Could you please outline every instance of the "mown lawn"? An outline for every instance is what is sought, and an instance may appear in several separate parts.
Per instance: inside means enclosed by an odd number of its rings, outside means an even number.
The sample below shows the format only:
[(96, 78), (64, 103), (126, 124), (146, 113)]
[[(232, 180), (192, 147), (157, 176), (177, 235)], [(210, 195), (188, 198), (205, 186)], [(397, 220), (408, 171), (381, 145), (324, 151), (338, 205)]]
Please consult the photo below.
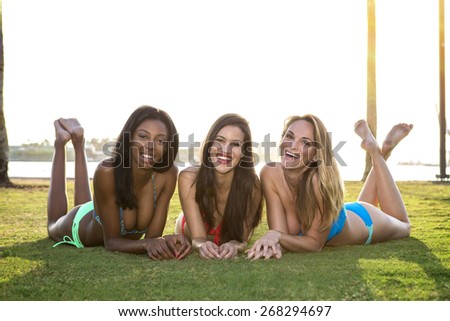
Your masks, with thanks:
[[(327, 248), (320, 253), (308, 254), (285, 254), (282, 260), (248, 261), (243, 257), (230, 261), (207, 261), (199, 259), (196, 252), (183, 261), (153, 262), (145, 256), (106, 252), (103, 247), (79, 249), (69, 246), (52, 247), (53, 243), (46, 236), (46, 205), (48, 180), (15, 180), (22, 188), (0, 189), (0, 300), (70, 300), (156, 300), (160, 301), (171, 300), (272, 300), (277, 301), (302, 300), (450, 300), (450, 185), (430, 182), (400, 182), (399, 186), (409, 211), (412, 224), (412, 236), (407, 239), (366, 246), (351, 246), (336, 248)], [(181, 210), (178, 195), (174, 195), (165, 232), (172, 233), (175, 220)], [(348, 200), (355, 200), (362, 184), (358, 182), (346, 182)], [(267, 230), (265, 219), (255, 233), (254, 240)], [(69, 182), (69, 197), (73, 187)]]

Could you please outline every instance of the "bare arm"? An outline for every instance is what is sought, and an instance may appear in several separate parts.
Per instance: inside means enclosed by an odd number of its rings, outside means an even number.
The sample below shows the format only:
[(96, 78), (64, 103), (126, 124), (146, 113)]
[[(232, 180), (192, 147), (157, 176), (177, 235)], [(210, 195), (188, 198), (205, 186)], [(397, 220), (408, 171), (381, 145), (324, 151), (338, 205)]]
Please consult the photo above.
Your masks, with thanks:
[[(278, 238), (281, 233), (288, 233), (287, 221), (285, 212), (278, 194), (278, 191), (273, 181), (273, 177), (276, 173), (276, 168), (270, 167), (266, 165), (262, 169), (260, 174), (262, 187), (266, 204), (266, 212), (269, 230), (265, 235), (255, 242), (248, 252), (248, 258), (258, 259), (263, 257), (267, 259), (271, 257), (282, 258), (282, 249), (280, 244)], [(272, 238), (274, 233), (277, 237), (276, 239)]]
[[(102, 221), (104, 245), (107, 250), (114, 251), (139, 254), (148, 252), (151, 259), (168, 259), (174, 257), (168, 248), (164, 239), (158, 238), (135, 240), (129, 239), (121, 236), (120, 233), (119, 207), (116, 203), (114, 175), (113, 167), (104, 167), (100, 165), (97, 169), (94, 176), (95, 202), (95, 208)], [(148, 249), (156, 249), (156, 254), (151, 256)], [(157, 232), (152, 231), (155, 235), (156, 237)]]
[[(327, 235), (327, 231), (319, 231), (319, 213), (315, 213), (317, 218), (309, 230), (305, 232), (303, 236), (297, 235), (290, 235), (289, 228), (285, 208), (282, 202), (276, 182), (281, 178), (278, 177), (280, 172), (273, 168), (265, 167), (261, 172), (261, 178), (264, 194), (266, 201), (266, 208), (269, 230), (261, 239), (257, 241), (249, 252), (249, 257), (254, 258), (266, 257), (264, 258), (274, 257), (281, 258), (280, 250), (296, 252), (311, 252), (320, 251), (326, 242)], [(316, 194), (318, 192), (316, 184), (315, 185)]]
[[(161, 237), (166, 223), (169, 209), (170, 201), (174, 193), (177, 181), (178, 168), (174, 166), (171, 169), (159, 175), (159, 180), (154, 184), (159, 184), (160, 181), (163, 186), (157, 201), (157, 205), (146, 234), (145, 239), (149, 239)], [(167, 235), (163, 237), (166, 241), (167, 246), (177, 259), (184, 259), (191, 251), (191, 245), (184, 235)]]
[(168, 214), (169, 207), (170, 201), (173, 195), (176, 185), (178, 169), (174, 166), (166, 172), (158, 174), (159, 177), (156, 179), (155, 184), (160, 185), (161, 183), (162, 187), (157, 200), (157, 204), (155, 209), (145, 237), (146, 239), (151, 238), (161, 237), (165, 226)]
[(218, 250), (219, 250), (218, 246), (207, 240), (207, 233), (199, 207), (195, 200), (196, 187), (194, 183), (197, 175), (197, 168), (187, 168), (180, 173), (178, 181), (178, 185), (180, 200), (184, 215), (191, 234), (192, 242), (192, 247), (196, 250), (198, 250), (201, 257), (206, 258), (220, 258)]
[(283, 233), (280, 233), (279, 238), (279, 242), (283, 249), (294, 252), (317, 252), (322, 249), (326, 242), (329, 229), (325, 231), (321, 232), (319, 229), (319, 225), (317, 221), (315, 221), (310, 229), (302, 236), (298, 235), (291, 235)]
[[(321, 230), (321, 217), (320, 210), (325, 210), (321, 208), (316, 211), (313, 222), (310, 228), (301, 235), (292, 235), (288, 233), (282, 233), (280, 236), (279, 241), (282, 247), (287, 250), (294, 252), (316, 252), (320, 251), (325, 245), (330, 228), (325, 230)], [(314, 192), (319, 204), (323, 204), (321, 195), (318, 186), (318, 180), (315, 176), (313, 180), (312, 179)]]

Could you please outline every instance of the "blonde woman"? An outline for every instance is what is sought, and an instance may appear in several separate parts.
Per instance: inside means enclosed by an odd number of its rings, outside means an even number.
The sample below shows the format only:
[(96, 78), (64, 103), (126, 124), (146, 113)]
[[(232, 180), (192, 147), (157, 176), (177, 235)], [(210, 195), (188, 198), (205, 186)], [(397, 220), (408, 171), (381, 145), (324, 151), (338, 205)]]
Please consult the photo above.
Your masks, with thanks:
[(362, 139), (361, 147), (369, 153), (372, 159), (373, 166), (357, 201), (352, 203), (344, 203), (344, 186), (332, 150), (331, 142), (326, 129), (320, 119), (313, 115), (291, 117), (286, 120), (280, 148), (281, 156), (281, 163), (266, 165), (261, 172), (261, 180), (266, 201), (269, 231), (251, 247), (247, 256), (254, 259), (275, 257), (281, 259), (283, 251), (302, 252), (318, 252), (326, 245), (333, 246), (360, 244), (367, 244), (408, 237), (410, 233), (410, 224), (405, 206), (399, 191), (386, 164), (386, 160), (394, 148), (412, 130), (412, 125), (400, 124), (394, 126), (387, 136), (381, 149), (378, 145), (365, 120), (358, 121), (355, 125), (355, 131)]

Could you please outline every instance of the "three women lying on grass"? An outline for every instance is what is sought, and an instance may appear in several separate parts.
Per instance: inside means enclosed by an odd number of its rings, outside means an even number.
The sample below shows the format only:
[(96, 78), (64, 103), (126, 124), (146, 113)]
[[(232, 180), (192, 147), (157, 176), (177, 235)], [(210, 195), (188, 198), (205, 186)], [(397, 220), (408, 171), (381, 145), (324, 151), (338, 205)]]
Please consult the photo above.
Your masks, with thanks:
[[(263, 192), (266, 200), (269, 231), (252, 246), (248, 253), (247, 258), (281, 258), (283, 251), (304, 252), (319, 251), (326, 245), (370, 244), (409, 236), (410, 230), (409, 220), (402, 198), (385, 162), (393, 149), (412, 129), (412, 125), (400, 124), (393, 127), (380, 149), (365, 121), (356, 122), (355, 131), (362, 139), (361, 146), (371, 155), (373, 167), (356, 202), (344, 204), (344, 190), (326, 128), (318, 118), (312, 115), (291, 117), (286, 122), (281, 145), (281, 163), (266, 165), (261, 172), (261, 185), (254, 168), (250, 129), (247, 121), (239, 115), (227, 114), (219, 118), (210, 129), (202, 149), (202, 160), (200, 166), (187, 168), (180, 173), (178, 180), (179, 195), (183, 211), (176, 222), (176, 234), (161, 237), (166, 223), (169, 203), (175, 189), (178, 172), (174, 162), (178, 147), (178, 138), (174, 124), (166, 112), (144, 105), (132, 114), (125, 125), (114, 148), (113, 157), (102, 161), (97, 168), (93, 179), (95, 194), (92, 200), (86, 163), (83, 129), (76, 119), (62, 119), (55, 121), (56, 137), (48, 204), (48, 234), (57, 244), (68, 243), (78, 247), (104, 245), (108, 250), (132, 253), (147, 253), (151, 259), (185, 258), (193, 246), (204, 259), (226, 259), (235, 257), (246, 249), (247, 242), (261, 219)], [(75, 207), (68, 212), (65, 170), (65, 146), (71, 139), (75, 150)]]
[[(67, 243), (78, 247), (104, 245), (107, 250), (131, 253), (146, 253), (152, 259), (184, 258), (191, 252), (191, 245), (182, 234), (161, 237), (166, 222), (169, 206), (176, 184), (178, 171), (173, 162), (178, 150), (178, 138), (176, 129), (169, 115), (163, 111), (145, 105), (132, 113), (122, 130), (113, 151), (113, 156), (101, 162), (95, 171), (93, 182), (95, 194), (92, 199), (84, 149), (84, 130), (76, 119), (60, 119), (54, 122), (56, 134), (55, 147), (48, 200), (48, 236), (58, 244)], [(74, 208), (68, 211), (65, 170), (66, 162), (65, 146), (71, 139), (75, 153)]]
[(399, 124), (393, 127), (380, 149), (366, 122), (362, 120), (355, 123), (355, 132), (362, 138), (361, 147), (369, 153), (373, 165), (357, 201), (353, 203), (344, 203), (344, 188), (332, 150), (330, 138), (324, 125), (318, 118), (312, 115), (306, 115), (302, 117), (290, 117), (285, 124), (280, 148), (281, 154), (281, 162), (267, 165), (262, 169), (260, 176), (266, 202), (267, 217), (270, 230), (252, 246), (248, 253), (248, 258), (281, 258), (283, 251), (302, 252), (318, 252), (326, 245), (333, 246), (359, 244), (367, 244), (408, 237), (410, 233), (410, 224), (403, 200), (386, 164), (386, 160), (395, 146), (411, 131), (413, 125)]

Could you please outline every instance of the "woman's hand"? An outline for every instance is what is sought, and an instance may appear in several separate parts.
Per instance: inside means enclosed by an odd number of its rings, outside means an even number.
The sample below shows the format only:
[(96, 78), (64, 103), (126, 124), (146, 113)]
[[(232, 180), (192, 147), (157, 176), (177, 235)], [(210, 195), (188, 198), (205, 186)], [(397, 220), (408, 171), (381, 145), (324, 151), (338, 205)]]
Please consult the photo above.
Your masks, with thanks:
[(281, 236), (280, 232), (273, 230), (268, 231), (263, 237), (256, 241), (255, 243), (248, 252), (247, 258), (257, 260), (255, 259), (263, 258), (268, 259), (272, 257), (279, 259), (282, 257), (282, 250), (281, 246), (279, 242)]
[(229, 259), (237, 256), (239, 252), (240, 246), (243, 243), (236, 243), (232, 241), (231, 242), (227, 242), (222, 244), (219, 248), (220, 258), (223, 259)]
[(186, 257), (191, 253), (192, 249), (191, 245), (189, 241), (184, 235), (180, 234), (176, 234), (172, 235), (163, 236), (166, 241), (167, 245), (172, 253), (174, 254), (177, 259), (182, 259)]
[(168, 246), (165, 239), (162, 237), (158, 237), (160, 238), (153, 238), (145, 239), (146, 241), (144, 247), (146, 248), (149, 258), (153, 260), (160, 260), (173, 259), (175, 256), (171, 251)]
[(220, 259), (221, 257), (219, 253), (220, 253), (220, 248), (214, 243), (210, 241), (206, 241), (198, 247), (199, 253), (199, 254), (202, 258), (209, 259)]

